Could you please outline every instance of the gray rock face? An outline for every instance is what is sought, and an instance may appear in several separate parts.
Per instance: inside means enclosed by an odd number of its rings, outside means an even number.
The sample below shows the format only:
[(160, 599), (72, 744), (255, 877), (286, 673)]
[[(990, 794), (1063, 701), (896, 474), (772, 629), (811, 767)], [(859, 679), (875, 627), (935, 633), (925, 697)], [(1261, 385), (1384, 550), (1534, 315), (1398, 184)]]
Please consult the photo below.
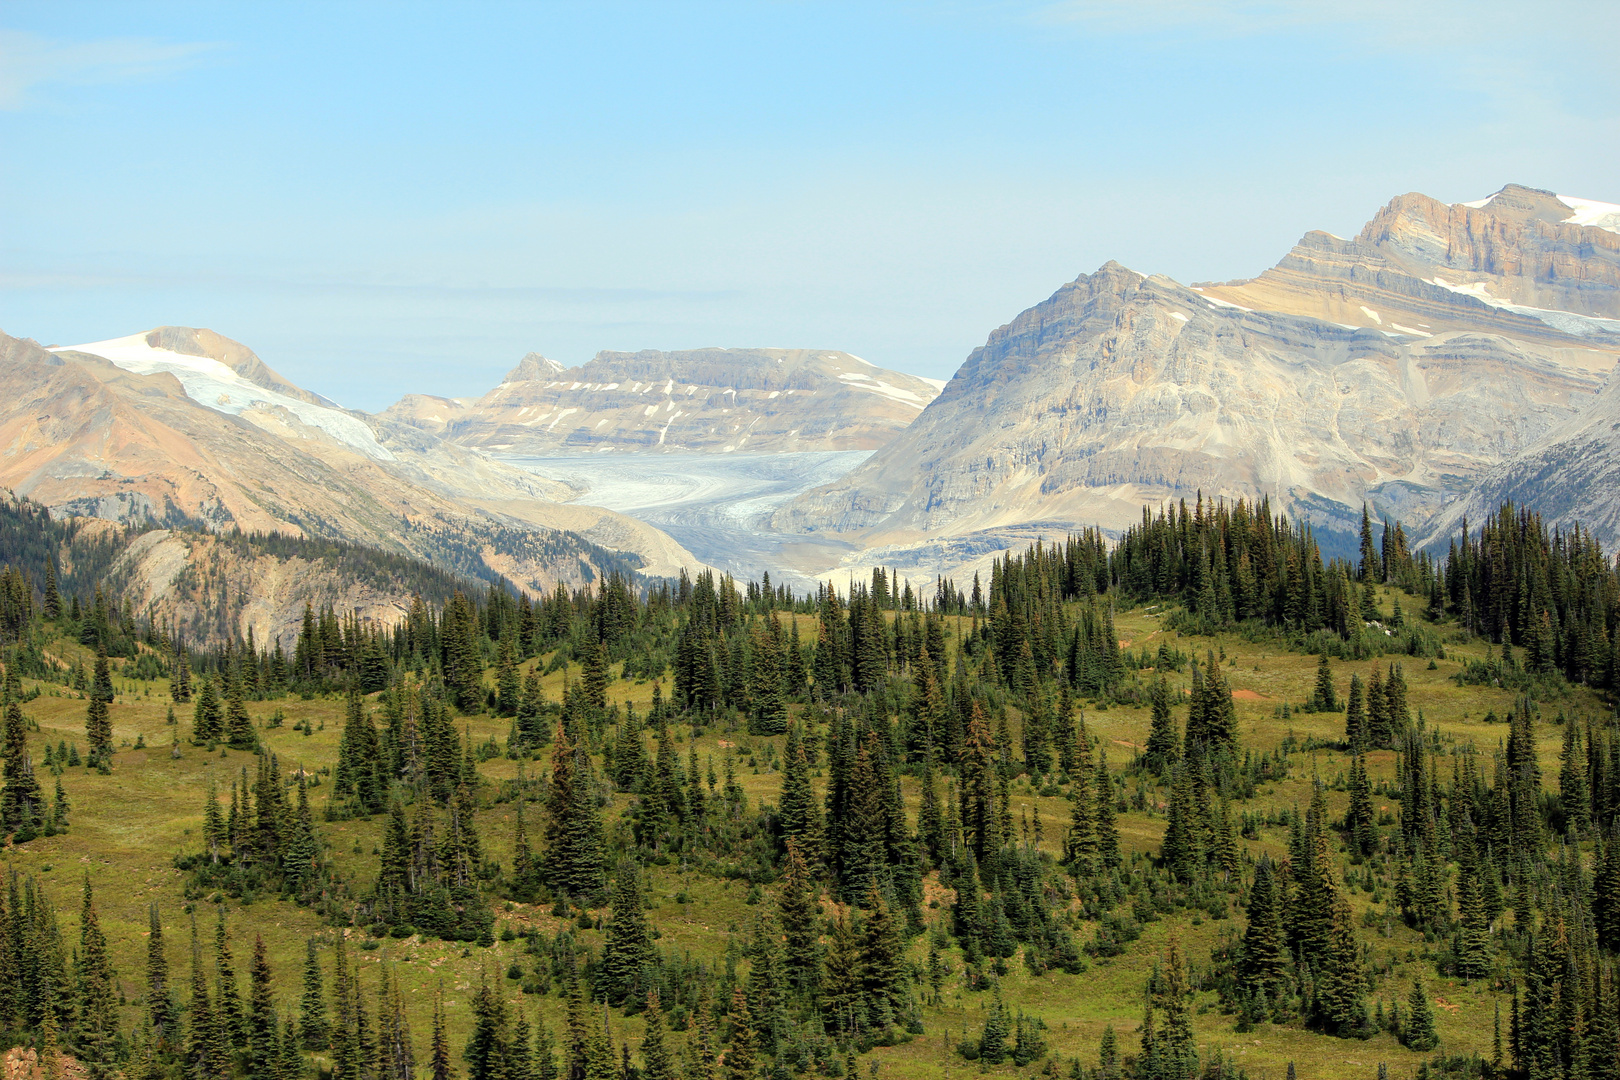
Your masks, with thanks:
[(477, 400), (409, 396), (383, 414), (466, 445), (514, 456), (597, 450), (761, 452), (871, 450), (888, 442), (908, 424), (938, 392), (937, 385), (909, 375), (877, 368), (847, 353), (824, 350), (776, 349), (704, 349), (676, 352), (601, 353), (587, 363), (571, 370), (531, 352), (492, 390)]
[(1189, 288), (1109, 263), (1020, 315), (972, 353), (937, 400), (898, 438), (841, 481), (807, 493), (776, 513), (780, 531), (851, 533), (865, 544), (906, 545), (944, 537), (1093, 524), (1119, 529), (1140, 518), (1142, 505), (1179, 497), (1272, 498), (1274, 507), (1340, 529), (1357, 519), (1364, 499), (1416, 526), (1427, 521), (1497, 467), (1565, 425), (1592, 403), (1620, 352), (1620, 325), (1604, 321), (1620, 302), (1620, 234), (1563, 222), (1575, 210), (1545, 193), (1510, 187), (1481, 207), (1448, 207), (1418, 195), (1396, 198), (1353, 242), (1313, 232), (1274, 270), (1251, 282)]
[(1472, 530), (1505, 501), (1538, 513), (1550, 524), (1567, 531), (1579, 524), (1592, 533), (1609, 553), (1620, 547), (1620, 381), (1612, 376), (1596, 399), (1582, 412), (1546, 434), (1516, 456), (1492, 468), (1466, 496), (1446, 507), (1431, 523), (1419, 543), (1443, 545), (1459, 533), (1465, 519)]

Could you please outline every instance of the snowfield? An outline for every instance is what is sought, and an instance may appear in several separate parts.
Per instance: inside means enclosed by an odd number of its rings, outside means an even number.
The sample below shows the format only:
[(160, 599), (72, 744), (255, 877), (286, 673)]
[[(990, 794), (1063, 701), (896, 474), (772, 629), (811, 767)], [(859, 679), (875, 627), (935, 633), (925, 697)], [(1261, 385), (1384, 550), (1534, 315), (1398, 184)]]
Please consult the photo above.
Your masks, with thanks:
[(150, 347), (144, 333), (116, 339), (80, 345), (53, 347), (52, 352), (76, 351), (99, 356), (134, 374), (168, 373), (177, 378), (189, 398), (206, 407), (225, 414), (239, 416), (253, 408), (283, 409), (301, 422), (377, 460), (393, 460), (395, 456), (378, 442), (374, 433), (364, 421), (341, 410), (315, 405), (266, 389), (240, 376), (235, 370), (216, 360)]

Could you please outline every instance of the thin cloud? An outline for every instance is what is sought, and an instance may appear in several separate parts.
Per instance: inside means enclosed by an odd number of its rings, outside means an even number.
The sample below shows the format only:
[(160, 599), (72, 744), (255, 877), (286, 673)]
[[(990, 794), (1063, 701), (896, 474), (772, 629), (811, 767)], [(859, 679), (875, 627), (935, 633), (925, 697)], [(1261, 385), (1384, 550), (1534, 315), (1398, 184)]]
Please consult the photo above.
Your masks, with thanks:
[(52, 85), (73, 86), (106, 85), (161, 78), (190, 66), (217, 46), (205, 43), (170, 43), (144, 38), (110, 38), (88, 41), (57, 41), (20, 31), (0, 29), (0, 110), (17, 111), (39, 102), (41, 89)]
[(1145, 35), (1170, 31), (1190, 31), (1202, 36), (1241, 38), (1298, 30), (1332, 28), (1351, 32), (1363, 45), (1397, 50), (1446, 48), (1464, 43), (1492, 43), (1509, 52), (1527, 36), (1568, 41), (1576, 28), (1599, 31), (1614, 28), (1620, 20), (1620, 9), (1599, 0), (1542, 0), (1534, 20), (1525, 21), (1521, 0), (1433, 0), (1417, 6), (1406, 0), (1340, 0), (1334, 4), (1313, 0), (1057, 0), (1037, 6), (1033, 14), (1038, 22), (1049, 25), (1075, 24), (1097, 32)]

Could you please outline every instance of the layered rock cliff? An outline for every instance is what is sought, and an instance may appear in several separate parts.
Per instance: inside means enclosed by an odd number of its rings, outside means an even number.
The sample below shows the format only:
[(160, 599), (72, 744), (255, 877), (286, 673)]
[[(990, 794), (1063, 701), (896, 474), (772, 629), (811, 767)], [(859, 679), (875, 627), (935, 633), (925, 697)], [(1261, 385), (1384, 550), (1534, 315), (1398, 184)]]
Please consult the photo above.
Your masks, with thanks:
[(906, 427), (938, 393), (937, 383), (875, 367), (845, 352), (795, 349), (704, 349), (678, 352), (600, 353), (587, 363), (571, 370), (531, 352), (499, 385), (477, 400), (410, 395), (382, 414), (455, 442), (507, 455), (543, 455), (594, 450), (764, 452), (877, 449)]
[(1611, 220), (1587, 200), (1564, 201), (1552, 193), (1512, 184), (1478, 203), (1446, 204), (1417, 193), (1399, 196), (1378, 212), (1355, 239), (1346, 240), (1321, 231), (1308, 234), (1278, 265), (1252, 280), (1198, 286), (1209, 297), (1257, 309), (1301, 315), (1417, 336), (1453, 329), (1486, 330), (1520, 338), (1559, 342), (1567, 337), (1606, 339), (1611, 350), (1619, 336), (1620, 293), (1620, 224), (1581, 224)]

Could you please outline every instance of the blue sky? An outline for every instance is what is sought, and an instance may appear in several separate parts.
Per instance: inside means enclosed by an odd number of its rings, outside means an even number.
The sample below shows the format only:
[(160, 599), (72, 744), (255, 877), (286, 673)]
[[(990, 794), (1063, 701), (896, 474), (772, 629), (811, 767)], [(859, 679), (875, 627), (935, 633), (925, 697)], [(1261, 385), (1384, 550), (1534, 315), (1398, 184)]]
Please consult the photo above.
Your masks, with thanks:
[(1106, 259), (1187, 281), (1253, 276), (1313, 227), (1350, 235), (1390, 196), (1415, 189), (1450, 201), (1482, 197), (1509, 181), (1620, 203), (1620, 82), (1612, 57), (1620, 3), (1103, 1), (912, 4), (91, 4), (5, 1), (0, 22), (0, 329), (50, 343), (88, 342), (166, 323), (205, 326), (245, 342), (291, 379), (357, 408), (380, 409), (404, 393), (481, 394), (530, 349), (574, 365), (601, 349), (766, 345), (848, 349), (880, 365), (945, 378), (992, 329)]

